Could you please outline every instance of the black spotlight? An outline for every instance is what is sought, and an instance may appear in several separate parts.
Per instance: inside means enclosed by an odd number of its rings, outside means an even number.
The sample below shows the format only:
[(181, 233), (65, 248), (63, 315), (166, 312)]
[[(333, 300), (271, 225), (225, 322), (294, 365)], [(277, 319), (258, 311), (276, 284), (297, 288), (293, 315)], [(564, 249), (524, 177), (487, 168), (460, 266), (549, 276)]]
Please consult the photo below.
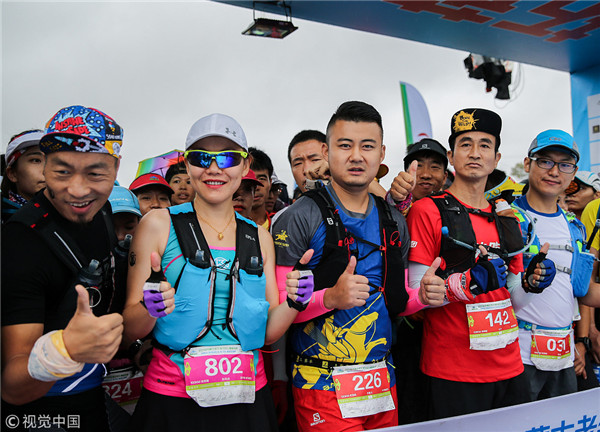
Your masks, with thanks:
[(476, 54), (471, 54), (464, 60), (464, 64), (468, 71), (470, 78), (483, 79), (486, 83), (486, 91), (490, 92), (492, 88), (497, 88), (497, 93), (495, 98), (503, 100), (510, 100), (509, 87), (511, 83), (511, 72), (508, 68), (510, 62), (495, 58)]
[[(297, 30), (297, 27), (293, 25), (291, 15), (291, 7), (283, 1), (281, 5), (276, 5), (284, 9), (286, 20), (277, 20), (265, 18), (255, 18), (255, 6), (256, 2), (253, 2), (253, 18), (254, 22), (241, 34), (246, 35), (282, 39), (296, 30)], [(258, 2), (261, 3), (277, 3), (275, 2)]]

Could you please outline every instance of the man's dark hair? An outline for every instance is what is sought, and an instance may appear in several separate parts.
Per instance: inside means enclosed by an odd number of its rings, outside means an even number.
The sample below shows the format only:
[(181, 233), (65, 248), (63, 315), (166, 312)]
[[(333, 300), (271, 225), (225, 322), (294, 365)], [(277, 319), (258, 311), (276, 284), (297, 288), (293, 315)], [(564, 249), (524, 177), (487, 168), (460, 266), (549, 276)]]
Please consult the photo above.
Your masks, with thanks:
[(187, 174), (187, 170), (184, 162), (179, 162), (181, 163), (174, 164), (169, 167), (164, 177), (168, 184), (171, 180), (175, 175), (180, 174)]
[(293, 147), (297, 144), (311, 140), (315, 140), (322, 143), (326, 143), (326, 136), (321, 132), (317, 130), (303, 130), (294, 136), (290, 143), (288, 147), (288, 160), (291, 164), (291, 151)]
[(267, 170), (270, 178), (273, 174), (274, 168), (271, 160), (269, 156), (265, 152), (254, 147), (249, 147), (248, 150), (249, 153), (252, 157), (250, 168), (253, 170)]
[(383, 130), (381, 114), (372, 106), (364, 102), (358, 101), (348, 101), (339, 106), (331, 118), (327, 126), (327, 141), (329, 141), (330, 132), (330, 128), (339, 120), (343, 121), (375, 123), (379, 126), (383, 137)]

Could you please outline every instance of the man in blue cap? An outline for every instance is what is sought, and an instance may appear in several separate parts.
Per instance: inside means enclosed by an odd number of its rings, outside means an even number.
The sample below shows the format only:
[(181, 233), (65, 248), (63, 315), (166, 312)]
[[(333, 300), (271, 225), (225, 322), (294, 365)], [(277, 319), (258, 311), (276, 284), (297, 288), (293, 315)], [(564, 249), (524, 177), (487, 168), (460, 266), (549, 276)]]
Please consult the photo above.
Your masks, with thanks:
[(105, 369), (103, 365), (113, 357), (120, 345), (123, 329), (121, 311), (115, 309), (114, 299), (124, 287), (116, 286), (115, 257), (116, 238), (112, 226), (110, 207), (107, 202), (117, 175), (122, 141), (122, 129), (113, 119), (98, 110), (81, 106), (72, 106), (61, 109), (48, 123), (46, 133), (40, 140), (40, 149), (46, 154), (45, 167), (46, 188), (37, 194), (4, 225), (2, 232), (2, 405), (3, 423), (12, 428), (39, 429), (44, 427), (73, 428), (89, 431), (109, 431), (105, 402), (105, 396), (101, 384)]
[(578, 319), (577, 297), (584, 303), (594, 294), (587, 296), (593, 265), (593, 256), (585, 252), (586, 232), (582, 223), (571, 213), (566, 213), (557, 206), (557, 199), (574, 180), (580, 155), (577, 145), (571, 135), (561, 130), (547, 130), (537, 135), (529, 147), (528, 155), (524, 160), (524, 169), (529, 175), (529, 188), (526, 194), (516, 200), (515, 204), (529, 216), (528, 221), (522, 219), (521, 228), (524, 238), (528, 241), (533, 235), (533, 242), (524, 255), (524, 268), (530, 267), (529, 263), (534, 260), (533, 255), (538, 253), (541, 244), (548, 243), (549, 249), (546, 260), (552, 263), (545, 270), (546, 276), (554, 277), (550, 284), (543, 283), (536, 287), (530, 283), (531, 271), (526, 271), (523, 277), (523, 288), (512, 291), (512, 299), (518, 321), (520, 350), (528, 383), (531, 401), (571, 393), (577, 390), (574, 362), (575, 356), (585, 354), (577, 352), (574, 345), (573, 321)]

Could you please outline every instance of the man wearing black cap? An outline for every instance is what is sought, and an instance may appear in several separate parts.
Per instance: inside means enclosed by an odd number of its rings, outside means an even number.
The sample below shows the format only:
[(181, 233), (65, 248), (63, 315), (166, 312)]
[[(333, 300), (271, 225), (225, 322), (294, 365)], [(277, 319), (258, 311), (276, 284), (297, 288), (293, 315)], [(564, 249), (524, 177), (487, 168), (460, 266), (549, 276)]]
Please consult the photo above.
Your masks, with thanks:
[(438, 141), (429, 138), (425, 138), (420, 141), (409, 146), (404, 161), (404, 167), (407, 171), (412, 161), (416, 160), (418, 163), (416, 174), (415, 185), (412, 191), (412, 200), (416, 201), (430, 194), (441, 190), (447, 178), (447, 168), (448, 164), (447, 151)]
[(114, 311), (114, 299), (122, 287), (116, 287), (114, 246), (116, 242), (108, 199), (117, 175), (123, 131), (115, 121), (100, 111), (82, 106), (71, 106), (60, 110), (50, 121), (45, 135), (40, 139), (40, 148), (46, 155), (44, 172), (47, 187), (37, 194), (3, 226), (2, 236), (2, 424), (13, 430), (50, 430), (51, 424), (59, 430), (75, 428), (87, 431), (109, 431), (105, 403), (105, 394), (101, 385), (105, 369), (103, 365), (113, 357), (119, 347), (123, 333), (122, 316)]
[(498, 164), (501, 126), (501, 119), (496, 113), (483, 109), (463, 109), (452, 116), (449, 159), (455, 170), (455, 182), (445, 191), (422, 199), (414, 203), (408, 216), (411, 244), (409, 256), (409, 286), (416, 287), (427, 268), (439, 255), (443, 259), (437, 274), (445, 280), (446, 292), (443, 302), (430, 301), (425, 314), (421, 369), (429, 378), (430, 418), (440, 418), (476, 412), (526, 401), (524, 393), (523, 366), (520, 360), (516, 321), (507, 287), (520, 285), (520, 273), (522, 269), (522, 254), (508, 259), (507, 252), (516, 252), (508, 246), (508, 238), (521, 240), (516, 220), (509, 217), (506, 227), (498, 225), (498, 215), (484, 196), (486, 179)]
[[(398, 411), (400, 424), (406, 424), (427, 420), (426, 380), (419, 367), (423, 329), (423, 311), (410, 316), (396, 318), (396, 343), (391, 347), (396, 367), (395, 371), (398, 385)], [(407, 149), (407, 153), (404, 159), (405, 172), (401, 173), (394, 179), (390, 194), (391, 198), (400, 202), (404, 197), (408, 205), (410, 202), (404, 193), (399, 196), (397, 192), (401, 189), (400, 184), (407, 181), (411, 163), (417, 161), (416, 170), (414, 176), (414, 187), (411, 193), (411, 201), (414, 202), (442, 189), (447, 177), (447, 167), (448, 163), (447, 150), (437, 141), (429, 138), (425, 138), (420, 141), (412, 144)]]

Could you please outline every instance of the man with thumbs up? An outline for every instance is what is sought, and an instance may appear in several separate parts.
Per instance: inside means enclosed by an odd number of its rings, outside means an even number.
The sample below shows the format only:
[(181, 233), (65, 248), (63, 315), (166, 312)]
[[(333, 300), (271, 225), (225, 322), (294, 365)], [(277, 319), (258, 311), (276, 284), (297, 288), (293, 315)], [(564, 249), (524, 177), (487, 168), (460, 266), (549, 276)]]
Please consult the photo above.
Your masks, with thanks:
[[(280, 301), (287, 300), (286, 287), (292, 290), (310, 283), (314, 285), (314, 293), (308, 302), (294, 306), (301, 310), (289, 335), (293, 352), (293, 394), (299, 431), (322, 431), (370, 429), (397, 425), (395, 380), (390, 351), (392, 335), (390, 318), (405, 310), (408, 298), (404, 283), (409, 238), (404, 217), (382, 199), (369, 194), (368, 190), (385, 156), (381, 116), (373, 107), (363, 102), (346, 102), (339, 107), (328, 123), (324, 153), (331, 173), (330, 182), (326, 187), (307, 192), (277, 218), (272, 228), (277, 257), (277, 277), (280, 288)], [(306, 264), (303, 254), (311, 248), (314, 252)]]
[[(455, 180), (447, 191), (422, 198), (414, 203), (408, 215), (408, 224), (411, 236), (411, 248), (409, 256), (409, 287), (419, 290), (420, 301), (431, 306), (425, 312), (421, 361), (421, 370), (428, 376), (429, 418), (440, 418), (476, 412), (527, 401), (526, 388), (517, 340), (518, 328), (508, 289), (514, 288), (521, 289), (522, 255), (517, 252), (524, 247), (516, 218), (499, 216), (484, 196), (487, 177), (497, 165), (501, 155), (498, 151), (500, 143), (501, 118), (490, 110), (470, 108), (459, 111), (452, 117), (448, 159), (455, 169)], [(423, 280), (431, 275), (430, 266), (438, 257), (442, 258), (436, 274), (445, 280), (445, 296), (423, 287)]]
[[(584, 363), (585, 351), (576, 345), (581, 339), (574, 339), (573, 321), (579, 319), (577, 300), (585, 304), (596, 287), (591, 280), (594, 257), (586, 251), (586, 231), (584, 225), (571, 213), (566, 213), (556, 205), (558, 196), (564, 192), (575, 177), (580, 156), (577, 145), (571, 135), (561, 130), (547, 130), (540, 133), (533, 139), (524, 162), (525, 171), (529, 174), (529, 187), (527, 193), (516, 200), (516, 204), (529, 216), (528, 221), (522, 220), (521, 225), (523, 233), (532, 233), (533, 238), (530, 246), (523, 256), (527, 269), (523, 278), (523, 290), (518, 290), (512, 295), (519, 326), (519, 337), (521, 358), (524, 364), (530, 399), (535, 400), (567, 394), (578, 390), (574, 362), (577, 357)], [(545, 273), (556, 275), (549, 281), (545, 280), (540, 283), (530, 283), (531, 268), (540, 261), (538, 251), (543, 243), (550, 243), (547, 261), (553, 264)]]
[[(392, 347), (392, 353), (396, 367), (395, 372), (398, 379), (399, 415), (399, 424), (406, 424), (427, 420), (426, 393), (426, 378), (419, 369), (423, 328), (423, 312), (419, 312), (413, 315), (405, 317), (399, 317), (395, 319), (396, 342)], [(408, 146), (404, 162), (404, 172), (400, 172), (394, 179), (386, 199), (391, 204), (397, 206), (398, 210), (407, 212), (411, 204), (433, 193), (441, 190), (447, 178), (447, 168), (448, 164), (447, 151), (438, 141), (428, 138), (424, 138), (419, 141)]]
[(123, 131), (114, 120), (98, 110), (81, 106), (71, 106), (60, 110), (48, 123), (46, 133), (40, 141), (40, 148), (46, 154), (45, 167), (46, 186), (2, 228), (2, 424), (41, 430), (45, 418), (56, 427), (76, 426), (85, 431), (108, 431), (104, 392), (101, 385), (105, 369), (103, 365), (113, 357), (120, 345), (123, 331), (121, 311), (115, 311), (113, 301), (122, 287), (115, 286), (115, 260), (113, 253), (116, 242), (108, 199), (117, 175)]

